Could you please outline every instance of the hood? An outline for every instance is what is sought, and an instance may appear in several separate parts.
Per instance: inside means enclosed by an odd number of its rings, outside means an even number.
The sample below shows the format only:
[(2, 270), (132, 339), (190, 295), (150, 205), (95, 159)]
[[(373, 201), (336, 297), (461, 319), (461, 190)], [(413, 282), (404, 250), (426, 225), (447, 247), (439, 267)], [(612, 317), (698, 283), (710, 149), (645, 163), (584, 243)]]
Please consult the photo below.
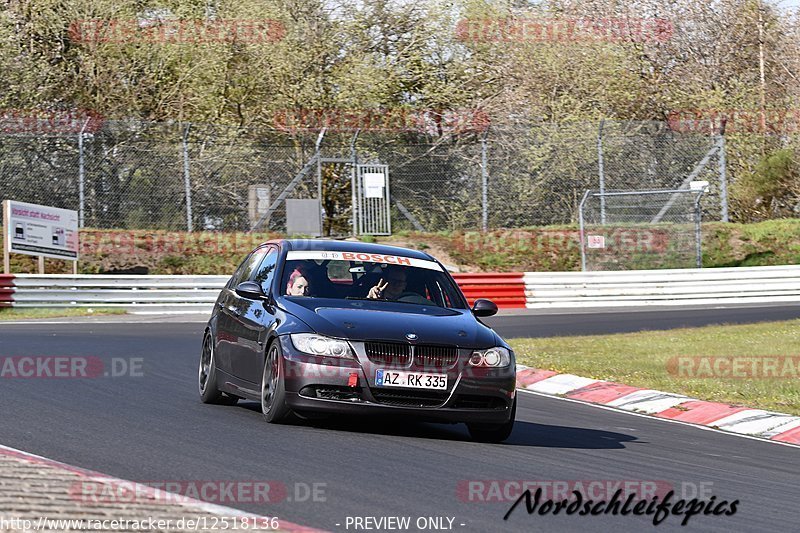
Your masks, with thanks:
[(405, 334), (412, 333), (418, 337), (413, 341), (418, 344), (441, 344), (454, 345), (465, 348), (484, 348), (496, 345), (495, 334), (491, 329), (477, 321), (468, 309), (458, 310), (391, 302), (358, 300), (347, 301), (313, 298), (282, 298), (279, 304), (287, 311), (300, 319), (321, 335), (358, 341), (373, 340), (408, 342)]

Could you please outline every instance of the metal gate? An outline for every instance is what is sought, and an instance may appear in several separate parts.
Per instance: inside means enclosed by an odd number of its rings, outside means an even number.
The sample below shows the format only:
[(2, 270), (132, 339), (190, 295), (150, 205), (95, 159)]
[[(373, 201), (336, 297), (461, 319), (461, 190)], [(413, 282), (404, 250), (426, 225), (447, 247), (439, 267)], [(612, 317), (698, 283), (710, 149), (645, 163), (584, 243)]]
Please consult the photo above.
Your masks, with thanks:
[(356, 207), (357, 233), (361, 235), (391, 235), (391, 224), (389, 200), (389, 174), (387, 165), (355, 165), (354, 203)]
[(702, 237), (701, 233), (702, 213), (700, 202), (706, 187), (690, 189), (622, 191), (586, 191), (579, 208), (582, 271), (639, 270), (697, 268), (702, 268)]

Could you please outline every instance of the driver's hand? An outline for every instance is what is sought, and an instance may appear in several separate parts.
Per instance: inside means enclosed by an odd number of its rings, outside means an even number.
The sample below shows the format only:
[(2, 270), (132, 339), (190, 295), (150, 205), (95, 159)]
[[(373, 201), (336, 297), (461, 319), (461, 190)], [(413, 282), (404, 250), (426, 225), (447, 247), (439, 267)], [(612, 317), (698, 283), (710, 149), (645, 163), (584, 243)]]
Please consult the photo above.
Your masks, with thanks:
[(385, 289), (388, 285), (388, 281), (381, 279), (376, 286), (372, 287), (367, 294), (367, 298), (374, 299), (379, 299), (383, 298), (383, 293)]

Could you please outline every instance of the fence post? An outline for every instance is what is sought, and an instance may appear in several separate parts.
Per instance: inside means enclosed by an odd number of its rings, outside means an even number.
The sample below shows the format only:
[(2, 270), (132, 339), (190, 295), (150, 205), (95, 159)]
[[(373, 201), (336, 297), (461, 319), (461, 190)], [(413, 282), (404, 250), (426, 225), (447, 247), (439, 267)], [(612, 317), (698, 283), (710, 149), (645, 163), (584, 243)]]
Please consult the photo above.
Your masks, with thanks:
[(702, 268), (702, 239), (701, 230), (702, 210), (700, 206), (700, 201), (704, 192), (701, 190), (697, 195), (695, 199), (695, 229), (696, 251), (696, 260), (697, 268)]
[(604, 119), (601, 119), (598, 132), (597, 143), (598, 159), (599, 181), (600, 205), (600, 214), (601, 224), (605, 225), (606, 218), (605, 209), (605, 181), (604, 170), (603, 147), (603, 135)]
[(79, 185), (79, 228), (84, 228), (85, 198), (85, 177), (84, 154), (84, 131), (88, 124), (90, 119), (87, 119), (84, 123), (78, 135), (78, 144), (79, 158), (78, 162), (79, 180), (78, 187)]
[[(316, 162), (316, 179), (317, 189), (318, 211), (318, 217), (320, 221), (320, 236), (324, 235), (325, 224), (328, 214), (324, 212), (323, 199), (322, 167), (321, 157), (317, 157)], [(287, 214), (287, 220), (288, 218), (288, 212)]]
[(183, 160), (184, 180), (186, 204), (186, 211), (187, 231), (192, 233), (193, 229), (192, 204), (191, 199), (191, 186), (189, 164), (188, 141), (188, 136), (191, 124), (190, 122), (186, 127), (182, 138), (183, 154)]
[(722, 222), (729, 222), (727, 185), (726, 166), (726, 140), (724, 134), (719, 134), (718, 145), (719, 156), (718, 161), (719, 167), (720, 189), (721, 215)]
[(482, 222), (481, 227), (484, 232), (488, 230), (488, 179), (487, 156), (487, 141), (488, 129), (481, 138), (481, 173), (482, 195)]
[(360, 214), (357, 204), (357, 177), (358, 155), (356, 145), (360, 132), (360, 127), (354, 134), (351, 140), (350, 149), (350, 153), (352, 162), (351, 169), (351, 197), (352, 207), (351, 211), (352, 215), (352, 236), (355, 237), (358, 235), (357, 224), (357, 218)]
[(591, 190), (586, 190), (579, 206), (579, 234), (580, 240), (581, 262), (582, 271), (586, 273), (586, 259), (585, 244), (584, 221), (584, 209), (585, 203), (591, 192)]

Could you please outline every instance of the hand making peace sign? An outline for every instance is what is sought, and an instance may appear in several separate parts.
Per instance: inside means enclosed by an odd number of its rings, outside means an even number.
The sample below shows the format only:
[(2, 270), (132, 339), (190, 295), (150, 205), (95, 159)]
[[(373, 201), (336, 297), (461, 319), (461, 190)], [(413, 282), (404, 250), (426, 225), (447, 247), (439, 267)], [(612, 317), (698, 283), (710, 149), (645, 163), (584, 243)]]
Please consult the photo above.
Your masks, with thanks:
[(367, 298), (378, 299), (383, 298), (383, 293), (388, 285), (388, 281), (382, 278), (381, 278), (376, 286), (371, 288), (368, 293)]

